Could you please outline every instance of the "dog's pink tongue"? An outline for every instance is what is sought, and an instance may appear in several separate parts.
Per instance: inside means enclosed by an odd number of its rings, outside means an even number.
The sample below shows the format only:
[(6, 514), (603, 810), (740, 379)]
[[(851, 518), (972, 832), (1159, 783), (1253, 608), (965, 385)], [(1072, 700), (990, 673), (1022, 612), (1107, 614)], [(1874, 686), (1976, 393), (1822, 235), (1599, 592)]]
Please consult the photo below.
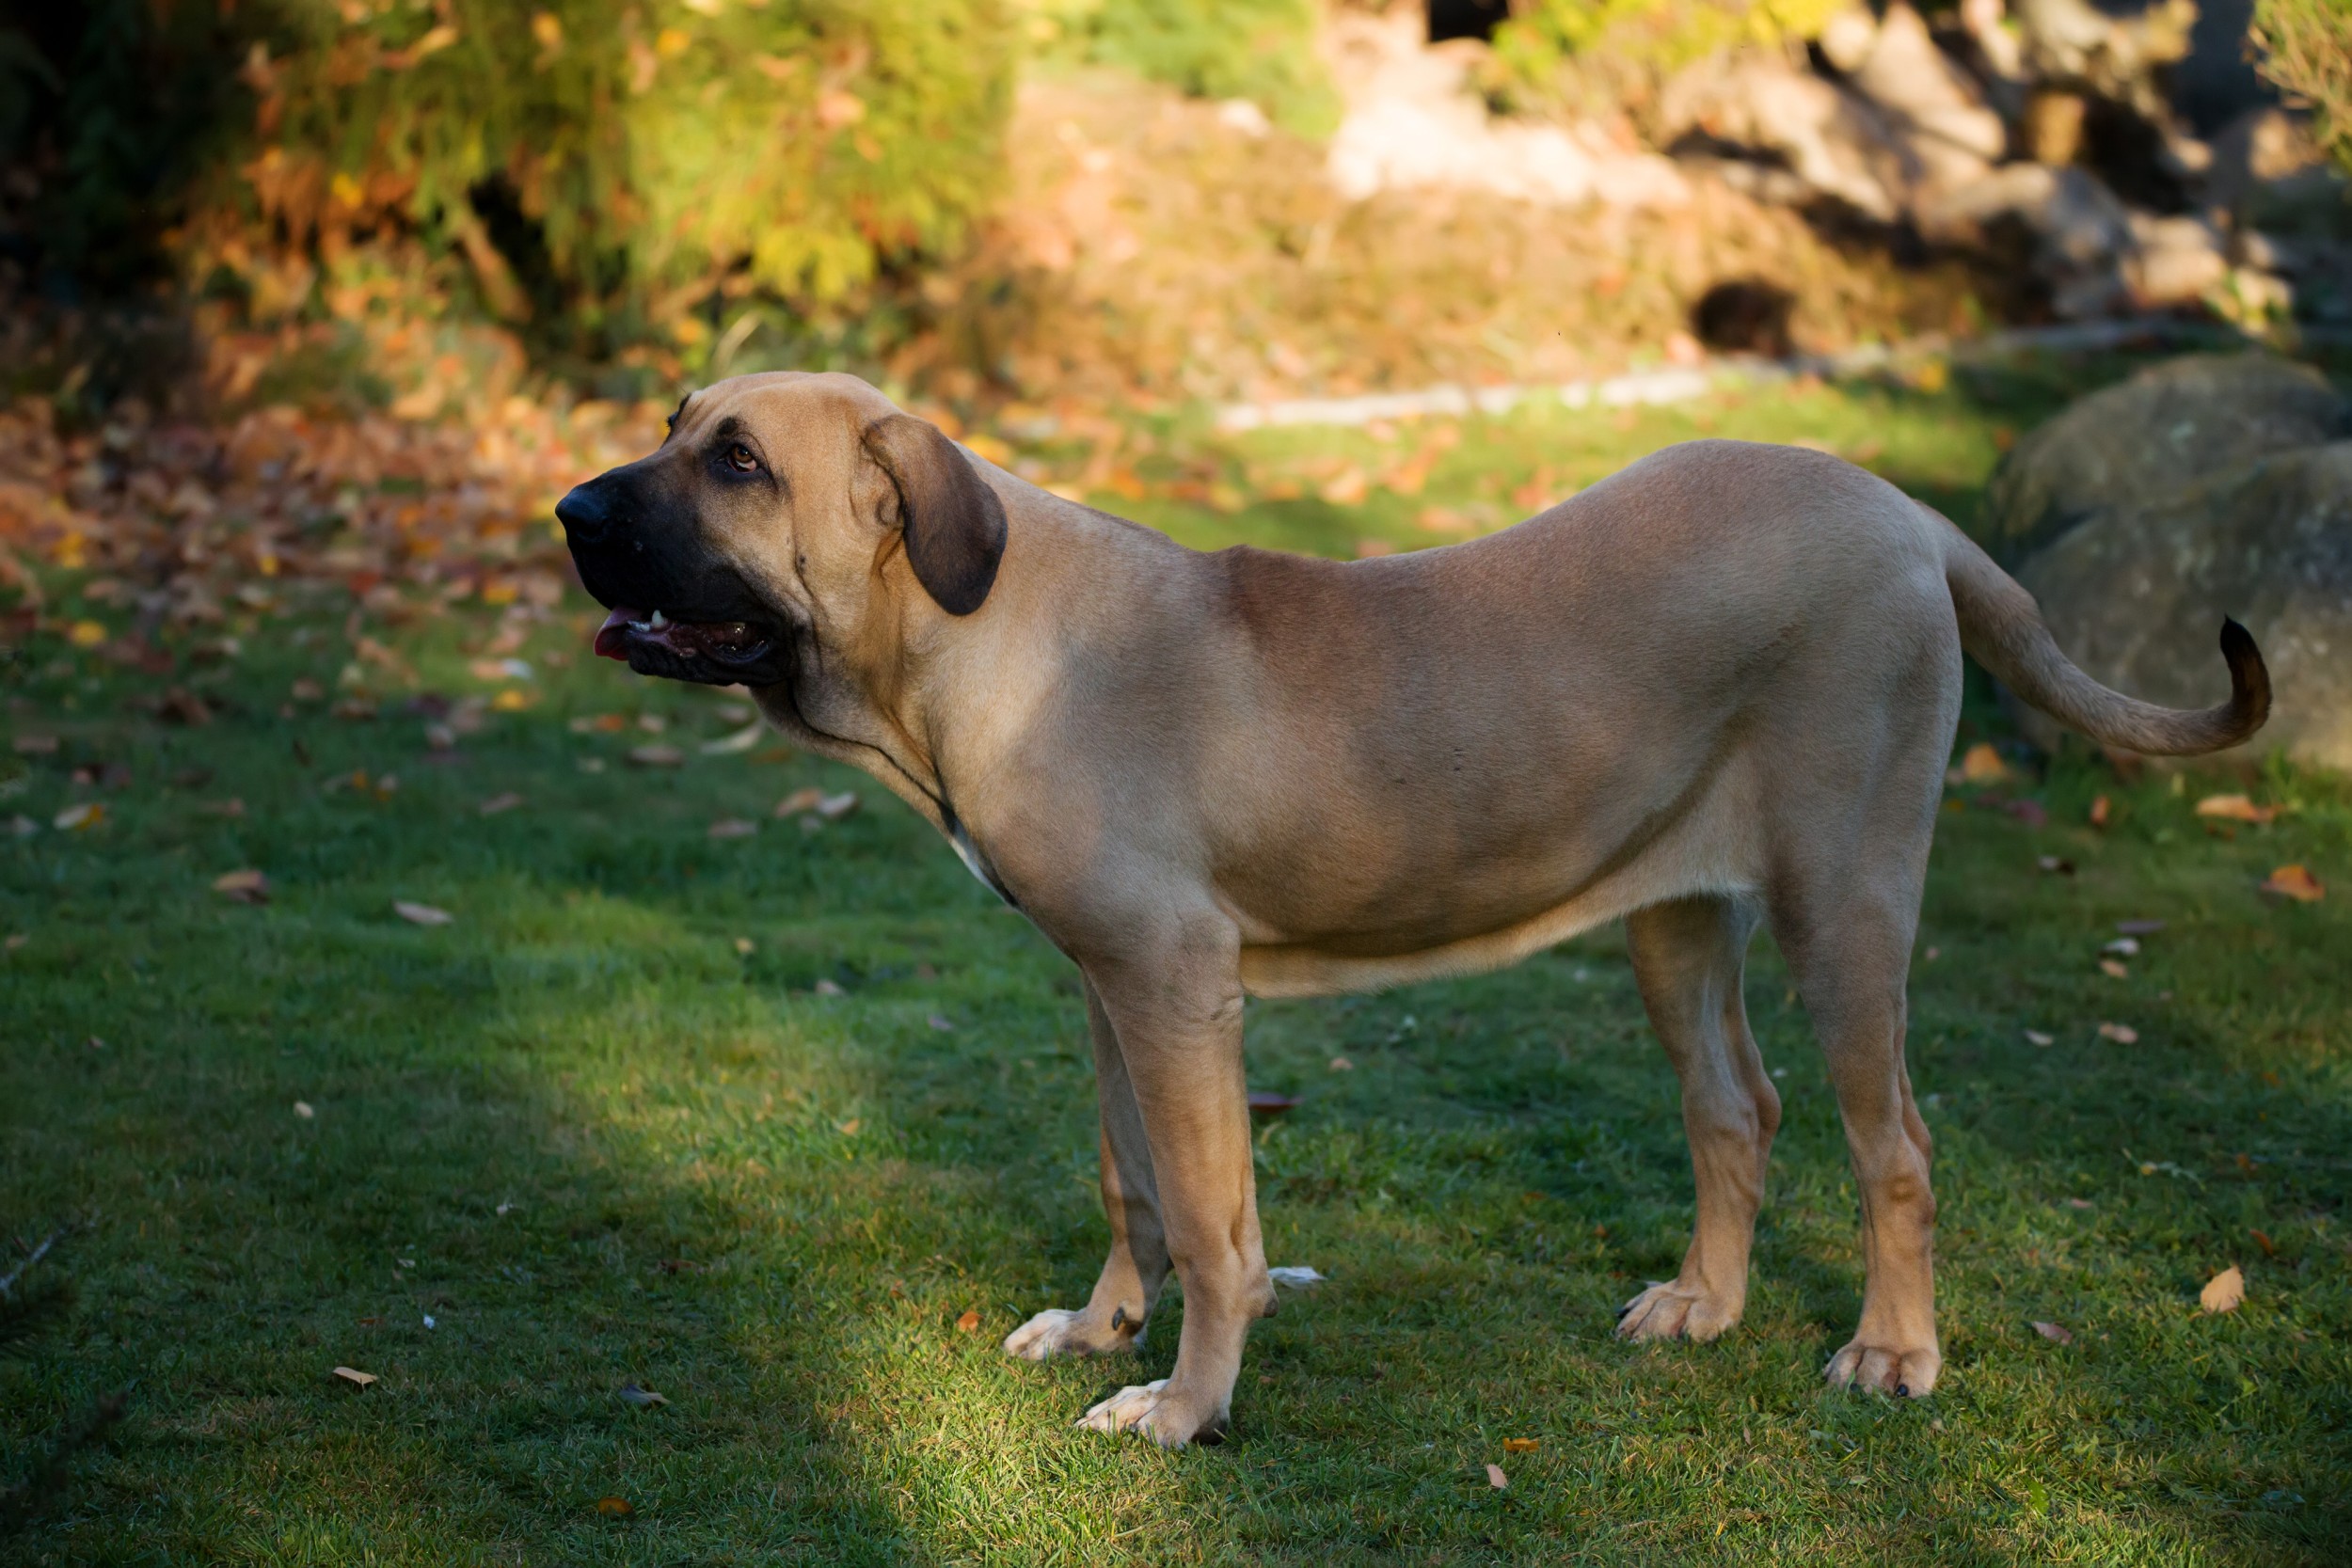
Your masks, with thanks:
[(627, 662), (628, 658), (625, 643), (625, 628), (630, 623), (644, 618), (640, 612), (632, 609), (622, 608), (612, 610), (594, 637), (593, 649), (596, 656)]

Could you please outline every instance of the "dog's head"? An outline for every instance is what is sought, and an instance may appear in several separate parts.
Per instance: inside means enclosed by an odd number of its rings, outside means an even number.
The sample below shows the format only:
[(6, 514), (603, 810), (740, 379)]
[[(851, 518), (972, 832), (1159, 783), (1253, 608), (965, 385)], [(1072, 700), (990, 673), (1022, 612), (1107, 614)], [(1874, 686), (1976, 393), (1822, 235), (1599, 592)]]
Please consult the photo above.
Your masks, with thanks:
[(788, 372), (735, 377), (688, 396), (672, 419), (669, 436), (656, 452), (577, 486), (555, 507), (585, 588), (612, 613), (596, 635), (596, 650), (646, 674), (713, 684), (775, 685), (793, 676), (797, 650), (813, 637), (855, 641), (912, 591), (951, 616), (970, 615), (988, 598), (1006, 543), (1003, 506), (963, 453), (933, 425), (902, 413), (867, 384), (847, 375)]

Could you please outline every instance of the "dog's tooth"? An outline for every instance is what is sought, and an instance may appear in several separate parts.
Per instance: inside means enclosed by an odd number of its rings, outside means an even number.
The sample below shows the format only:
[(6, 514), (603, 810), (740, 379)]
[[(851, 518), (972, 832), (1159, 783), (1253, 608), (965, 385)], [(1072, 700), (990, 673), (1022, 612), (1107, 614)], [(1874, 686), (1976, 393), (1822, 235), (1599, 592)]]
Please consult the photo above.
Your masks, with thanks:
[(657, 609), (652, 613), (648, 625), (651, 629), (659, 630), (664, 627), (668, 624), (662, 612)]

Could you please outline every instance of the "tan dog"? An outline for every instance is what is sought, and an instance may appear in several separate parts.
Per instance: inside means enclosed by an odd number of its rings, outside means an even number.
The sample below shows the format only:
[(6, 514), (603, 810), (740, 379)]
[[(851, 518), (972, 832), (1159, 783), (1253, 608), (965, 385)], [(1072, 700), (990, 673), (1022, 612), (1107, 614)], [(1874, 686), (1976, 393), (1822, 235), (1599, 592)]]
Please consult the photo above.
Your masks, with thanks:
[(2057, 650), (2030, 597), (1948, 522), (1863, 469), (1803, 450), (1707, 440), (1665, 450), (1516, 528), (1472, 543), (1350, 564), (1237, 548), (1208, 554), (1044, 492), (978, 459), (850, 376), (778, 374), (734, 378), (687, 399), (660, 451), (575, 489), (558, 508), (587, 588), (614, 611), (596, 645), (643, 673), (754, 686), (764, 713), (799, 745), (867, 770), (928, 818), (1082, 971), (1100, 1088), (1102, 1177), (1112, 1250), (1087, 1306), (1036, 1316), (1004, 1348), (1027, 1358), (1130, 1349), (1173, 1267), (1187, 1305), (1173, 1375), (1097, 1403), (1081, 1424), (1178, 1445), (1223, 1432), (1249, 1322), (1274, 1308), (1255, 1206), (1242, 1049), (1244, 997), (1327, 994), (1491, 969), (1622, 915), (1645, 1006), (1680, 1078), (1697, 1186), (1697, 1228), (1678, 1276), (1638, 1294), (1620, 1316), (1626, 1338), (1711, 1339), (1738, 1322), (1778, 1101), (1742, 1012), (1742, 955), (1769, 919), (1826, 1052), (1860, 1188), (1867, 1279), (1857, 1334), (1827, 1364), (1832, 1383), (1924, 1396), (1941, 1367), (1932, 1302), (1930, 1146), (1904, 1068), (1905, 979), (1967, 648), (2031, 704), (2109, 746), (2179, 755), (2239, 743), (2265, 719), (2268, 677), (2249, 636), (2225, 622), (2230, 702), (2197, 714), (2140, 705), (2092, 683)]

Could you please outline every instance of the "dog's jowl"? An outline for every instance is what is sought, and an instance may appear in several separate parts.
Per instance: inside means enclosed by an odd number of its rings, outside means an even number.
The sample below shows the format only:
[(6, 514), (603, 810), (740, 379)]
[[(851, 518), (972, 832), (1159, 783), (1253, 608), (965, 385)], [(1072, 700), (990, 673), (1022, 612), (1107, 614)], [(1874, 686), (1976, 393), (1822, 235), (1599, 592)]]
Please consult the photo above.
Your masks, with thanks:
[(1603, 921), (1624, 917), (1646, 1011), (1679, 1076), (1697, 1188), (1697, 1225), (1679, 1274), (1627, 1304), (1619, 1334), (1710, 1339), (1738, 1323), (1779, 1101), (1741, 1008), (1740, 975), (1751, 937), (1768, 923), (1820, 1033), (1860, 1186), (1867, 1276), (1859, 1327), (1826, 1367), (1834, 1384), (1925, 1396), (1941, 1370), (1932, 1297), (1931, 1148), (1904, 1068), (1905, 979), (1967, 649), (2027, 702), (2105, 745), (2149, 754), (2194, 754), (2244, 741), (2266, 717), (2268, 678), (2249, 636), (2222, 624), (2230, 696), (2203, 712), (2163, 710), (2102, 688), (2063, 657), (2027, 594), (1950, 523), (1868, 472), (1811, 451), (1708, 440), (1667, 449), (1515, 528), (1468, 544), (1343, 564), (1240, 547), (1207, 555), (1043, 491), (985, 462), (850, 376), (741, 376), (690, 396), (659, 451), (579, 486), (557, 508), (585, 586), (612, 613), (595, 646), (644, 674), (750, 687), (770, 721), (799, 745), (866, 770), (913, 805), (1079, 967), (1096, 1058), (1110, 1257), (1085, 1306), (1039, 1313), (1004, 1344), (1024, 1358), (1131, 1351), (1172, 1270), (1186, 1305), (1172, 1374), (1098, 1403), (1082, 1424), (1183, 1445), (1224, 1431), (1249, 1322), (1274, 1307), (1257, 1219), (1242, 1063), (1244, 997), (1327, 994), (1501, 967)]

